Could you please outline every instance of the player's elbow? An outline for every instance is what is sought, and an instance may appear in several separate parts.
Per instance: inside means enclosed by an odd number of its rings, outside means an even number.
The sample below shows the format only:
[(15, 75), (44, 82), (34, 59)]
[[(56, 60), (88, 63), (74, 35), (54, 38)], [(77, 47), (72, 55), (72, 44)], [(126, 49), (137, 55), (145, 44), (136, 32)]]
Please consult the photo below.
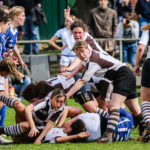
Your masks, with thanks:
[(50, 45), (53, 45), (53, 41), (51, 39), (49, 42)]

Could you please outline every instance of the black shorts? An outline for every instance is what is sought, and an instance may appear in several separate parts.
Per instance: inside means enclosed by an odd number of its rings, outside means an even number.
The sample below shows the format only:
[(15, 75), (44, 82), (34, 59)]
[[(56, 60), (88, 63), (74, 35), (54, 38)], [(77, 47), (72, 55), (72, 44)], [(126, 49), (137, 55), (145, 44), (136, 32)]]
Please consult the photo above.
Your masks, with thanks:
[(142, 71), (142, 77), (141, 82), (141, 86), (150, 88), (150, 59), (147, 59), (143, 66)]
[(100, 92), (92, 92), (92, 93), (96, 99), (98, 97), (102, 94)]
[(113, 93), (115, 93), (125, 96), (127, 100), (130, 99), (137, 98), (138, 94), (137, 96), (136, 87), (136, 80), (135, 76), (131, 70), (125, 66), (121, 67), (117, 72), (114, 80), (113, 86), (114, 85)]
[[(82, 88), (76, 92), (73, 96), (76, 102), (80, 103), (82, 105), (87, 102), (92, 101), (93, 101), (92, 93), (91, 90), (90, 86), (88, 82), (86, 82)], [(80, 74), (78, 74), (74, 76), (76, 82), (82, 75)]]
[(82, 93), (84, 92), (73, 95), (74, 98), (76, 102), (80, 103), (82, 105), (87, 102), (91, 101), (95, 101), (94, 100), (92, 96), (92, 92), (90, 91), (85, 91), (87, 92)]

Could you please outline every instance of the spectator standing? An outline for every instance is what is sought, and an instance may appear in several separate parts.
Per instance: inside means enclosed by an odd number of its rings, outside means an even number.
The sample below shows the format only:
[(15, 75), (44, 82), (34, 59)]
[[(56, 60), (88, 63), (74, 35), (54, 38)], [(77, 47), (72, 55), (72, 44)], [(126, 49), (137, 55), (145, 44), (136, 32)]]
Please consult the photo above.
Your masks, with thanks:
[[(21, 57), (18, 49), (16, 45), (17, 38), (18, 36), (18, 32), (17, 28), (20, 26), (23, 26), (24, 23), (26, 18), (25, 17), (25, 9), (23, 7), (19, 6), (16, 6), (12, 7), (9, 11), (9, 13), (11, 20), (10, 26), (8, 30), (6, 31), (4, 35), (5, 39), (5, 49), (4, 47), (3, 52), (9, 53), (9, 55), (12, 55), (14, 52), (14, 54), (17, 58), (19, 63), (24, 67), (25, 67), (25, 63), (23, 61)], [(5, 11), (7, 12), (6, 8)]]
[(150, 1), (148, 0), (138, 0), (138, 3), (137, 1), (135, 11), (138, 16), (139, 19), (138, 19), (140, 30), (140, 38), (142, 34), (142, 32), (141, 28), (144, 26), (145, 26), (150, 23)]
[[(108, 5), (109, 8), (116, 9), (116, 1), (118, 0), (109, 0)], [(95, 0), (95, 6), (98, 6), (99, 5), (97, 0)]]
[(122, 21), (124, 14), (128, 12), (131, 13), (132, 9), (131, 3), (130, 0), (118, 0), (116, 4), (117, 8), (118, 22), (119, 23)]
[(114, 40), (112, 39), (106, 39), (109, 38), (114, 38), (116, 37), (117, 23), (117, 16), (116, 11), (110, 8), (108, 8), (108, 0), (98, 0), (99, 4), (99, 6), (98, 7), (91, 10), (90, 12), (88, 25), (89, 25), (91, 33), (95, 38), (104, 38), (99, 41), (100, 44), (105, 51), (112, 53), (114, 49)]
[[(40, 9), (41, 8), (41, 4), (42, 0), (27, 0), (29, 1), (25, 0), (13, 0), (13, 4), (11, 5), (15, 5), (22, 6), (25, 8), (26, 20), (23, 27), (24, 37), (23, 35), (25, 41), (26, 40), (40, 40), (39, 30), (38, 25), (35, 25), (32, 20), (32, 18), (31, 11), (33, 7), (37, 5)], [(27, 54), (32, 54), (32, 49), (34, 54), (38, 54), (39, 52), (39, 50), (40, 44), (36, 43), (32, 44), (25, 44), (24, 53)]]
[[(76, 17), (71, 15), (70, 17), (69, 15), (69, 19), (67, 18), (66, 17), (64, 23), (65, 27), (63, 28), (58, 30), (55, 34), (50, 40), (50, 45), (61, 51), (60, 66), (60, 70), (61, 72), (67, 69), (69, 65), (73, 62), (76, 57), (76, 55), (72, 50), (73, 44), (74, 46), (75, 41), (74, 39), (71, 31), (70, 28), (71, 23), (77, 20), (77, 18)], [(64, 45), (60, 46), (55, 43), (60, 37), (62, 41), (62, 44)]]
[[(119, 23), (117, 30), (117, 38), (138, 38), (139, 32), (139, 26), (137, 22), (132, 20), (132, 15), (131, 13), (128, 13), (124, 14), (124, 18), (123, 16), (122, 22)], [(124, 41), (122, 42), (123, 52), (123, 62), (126, 62), (130, 63), (134, 68), (136, 56), (137, 42), (135, 41)]]

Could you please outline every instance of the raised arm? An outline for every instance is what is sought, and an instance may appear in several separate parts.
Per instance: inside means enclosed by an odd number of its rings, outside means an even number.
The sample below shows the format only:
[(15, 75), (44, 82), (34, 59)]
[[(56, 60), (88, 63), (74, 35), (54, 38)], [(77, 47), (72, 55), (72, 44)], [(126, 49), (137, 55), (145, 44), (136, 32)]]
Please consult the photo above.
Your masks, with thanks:
[(66, 19), (70, 18), (70, 7), (68, 5), (66, 10), (65, 8), (64, 11), (64, 18)]

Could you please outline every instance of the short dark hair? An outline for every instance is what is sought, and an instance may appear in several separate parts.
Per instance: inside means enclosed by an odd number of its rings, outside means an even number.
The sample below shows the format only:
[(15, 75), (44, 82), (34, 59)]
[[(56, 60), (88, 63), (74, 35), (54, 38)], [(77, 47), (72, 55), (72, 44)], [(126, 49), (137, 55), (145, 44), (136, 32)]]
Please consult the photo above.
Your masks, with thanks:
[(87, 31), (87, 27), (85, 23), (80, 19), (77, 20), (79, 21), (76, 21), (72, 24), (70, 28), (72, 32), (73, 30), (73, 29), (77, 27), (81, 27), (85, 32)]
[(0, 9), (0, 22), (4, 21), (2, 22), (7, 23), (10, 19), (10, 15), (4, 11), (5, 10)]
[(54, 88), (49, 85), (46, 81), (43, 80), (41, 81), (29, 84), (23, 91), (22, 95), (26, 100), (30, 102), (31, 99), (36, 98), (42, 99), (42, 98), (46, 97), (49, 93), (50, 92), (54, 90)]
[(38, 97), (41, 99), (45, 97), (51, 92), (55, 89), (46, 82), (47, 81), (41, 80), (43, 81), (39, 81), (36, 85), (37, 85), (37, 89)]
[(24, 99), (30, 102), (31, 99), (36, 98), (38, 97), (37, 88), (35, 87), (38, 87), (34, 84), (32, 83), (30, 84), (23, 90), (22, 95)]
[[(84, 123), (81, 119), (78, 119), (72, 123), (71, 126), (72, 130), (69, 134), (69, 135), (73, 135), (77, 134), (81, 132), (86, 132), (86, 127)], [(84, 139), (76, 139), (71, 142), (86, 142), (87, 140), (87, 138), (82, 138)]]

